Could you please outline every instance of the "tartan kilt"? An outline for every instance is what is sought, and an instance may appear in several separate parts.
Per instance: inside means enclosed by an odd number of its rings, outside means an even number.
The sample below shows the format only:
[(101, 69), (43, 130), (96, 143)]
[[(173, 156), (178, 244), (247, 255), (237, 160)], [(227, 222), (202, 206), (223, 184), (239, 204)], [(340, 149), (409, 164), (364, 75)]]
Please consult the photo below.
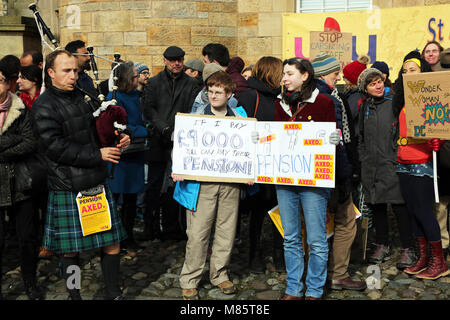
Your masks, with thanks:
[(127, 235), (120, 218), (110, 188), (105, 184), (106, 197), (108, 202), (111, 216), (111, 229), (109, 230), (93, 234), (87, 236), (83, 236), (76, 200), (77, 193), (69, 191), (59, 191), (49, 190), (47, 215), (43, 239), (43, 247), (56, 253), (68, 253), (86, 251), (114, 244), (120, 242), (125, 239)]

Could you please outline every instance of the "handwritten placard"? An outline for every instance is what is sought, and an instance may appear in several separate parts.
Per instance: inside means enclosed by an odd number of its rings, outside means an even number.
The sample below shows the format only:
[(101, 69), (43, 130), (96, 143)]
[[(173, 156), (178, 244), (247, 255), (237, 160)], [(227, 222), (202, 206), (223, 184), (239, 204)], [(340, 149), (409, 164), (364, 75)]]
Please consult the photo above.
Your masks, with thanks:
[(421, 138), (425, 139), (438, 138), (448, 140), (450, 139), (450, 112), (449, 108), (450, 96), (450, 71), (445, 71), (441, 72), (433, 72), (413, 74), (404, 74), (403, 77), (407, 134), (408, 137)]
[(342, 67), (351, 62), (352, 62), (352, 33), (328, 32), (310, 31), (310, 56), (313, 60), (320, 52), (324, 52), (329, 55), (334, 57), (340, 62)]
[[(189, 180), (225, 182), (241, 182), (245, 183), (251, 181), (258, 183), (334, 188), (335, 166), (335, 146), (328, 141), (331, 132), (335, 131), (336, 123), (312, 122), (259, 122), (252, 118), (219, 117), (213, 116), (182, 114), (177, 114), (175, 120), (173, 159), (172, 170), (174, 174), (179, 175)], [(259, 141), (252, 142), (252, 132), (258, 132)]]
[(255, 130), (256, 119), (252, 118), (228, 117), (222, 117), (203, 115), (184, 114), (178, 113), (175, 118), (173, 161), (172, 171), (176, 174), (190, 180), (228, 182), (246, 182), (254, 180), (254, 158), (255, 146), (251, 140), (251, 132)]
[(331, 133), (336, 130), (336, 124), (325, 122), (256, 122), (256, 128), (259, 134), (259, 140), (257, 144), (256, 157), (255, 182), (259, 183), (280, 184), (296, 186), (327, 187), (334, 188), (335, 158), (335, 145), (330, 144), (328, 139)]

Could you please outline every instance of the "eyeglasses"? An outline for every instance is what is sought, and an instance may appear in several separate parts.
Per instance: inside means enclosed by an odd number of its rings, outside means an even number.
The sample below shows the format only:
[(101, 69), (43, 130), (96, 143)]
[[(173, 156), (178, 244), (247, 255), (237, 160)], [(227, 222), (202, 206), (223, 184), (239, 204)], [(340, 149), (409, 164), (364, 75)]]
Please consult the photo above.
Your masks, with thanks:
[(148, 71), (144, 71), (139, 74), (145, 75), (149, 75), (150, 73)]
[(214, 91), (208, 90), (207, 92), (209, 96), (213, 96), (214, 95), (219, 97), (225, 95), (225, 92)]

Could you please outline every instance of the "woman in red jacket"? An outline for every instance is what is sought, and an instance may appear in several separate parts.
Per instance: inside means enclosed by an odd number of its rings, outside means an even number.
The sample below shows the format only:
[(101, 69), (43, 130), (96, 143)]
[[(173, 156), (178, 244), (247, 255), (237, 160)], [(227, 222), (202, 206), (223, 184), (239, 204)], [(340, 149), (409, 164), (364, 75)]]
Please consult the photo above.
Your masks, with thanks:
[(411, 138), (406, 138), (406, 119), (403, 95), (403, 83), (402, 74), (427, 72), (431, 71), (429, 64), (420, 57), (420, 53), (412, 50), (404, 59), (403, 66), (395, 85), (395, 91), (394, 104), (404, 105), (399, 114), (399, 133), (397, 161), (397, 172), (399, 177), (402, 194), (412, 220), (413, 232), (418, 241), (419, 247), (419, 257), (414, 265), (403, 270), (408, 274), (415, 275), (419, 278), (435, 280), (450, 273), (443, 255), (440, 228), (433, 212), (434, 191), (433, 182), (433, 174), (432, 151), (438, 151), (443, 141), (438, 139), (422, 140)]

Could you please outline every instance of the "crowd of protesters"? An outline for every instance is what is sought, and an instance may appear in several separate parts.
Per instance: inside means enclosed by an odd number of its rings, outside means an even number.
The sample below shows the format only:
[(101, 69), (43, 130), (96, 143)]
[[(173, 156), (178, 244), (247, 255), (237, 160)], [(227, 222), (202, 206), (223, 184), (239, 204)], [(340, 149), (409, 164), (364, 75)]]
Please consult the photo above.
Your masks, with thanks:
[[(225, 294), (233, 294), (236, 289), (228, 274), (232, 249), (237, 242), (248, 241), (250, 249), (247, 264), (250, 272), (264, 273), (266, 269), (262, 244), (262, 225), (268, 211), (278, 204), (285, 237), (273, 226), (271, 251), (276, 271), (286, 273), (287, 286), (282, 300), (317, 300), (322, 298), (327, 281), (333, 290), (365, 290), (366, 282), (352, 279), (348, 271), (351, 249), (356, 236), (355, 201), (362, 198), (372, 213), (375, 231), (375, 248), (368, 258), (368, 263), (381, 263), (391, 258), (393, 240), (389, 238), (389, 209), (396, 215), (402, 253), (396, 267), (417, 278), (434, 280), (449, 274), (446, 259), (449, 245), (448, 218), (450, 159), (450, 143), (438, 139), (420, 140), (407, 137), (403, 80), (403, 74), (440, 71), (450, 68), (450, 51), (434, 41), (427, 43), (422, 51), (406, 52), (394, 84), (389, 78), (395, 68), (382, 61), (371, 61), (367, 55), (343, 67), (334, 57), (322, 52), (311, 60), (294, 57), (284, 61), (267, 55), (247, 66), (240, 57), (230, 57), (228, 48), (218, 43), (209, 43), (203, 49), (200, 58), (184, 61), (185, 51), (177, 46), (170, 46), (163, 52), (164, 70), (151, 76), (150, 68), (142, 62), (123, 61), (112, 64), (111, 77), (96, 86), (89, 74), (92, 59), (83, 41), (76, 40), (44, 57), (37, 51), (27, 51), (19, 58), (9, 54), (0, 60), (0, 267), (2, 260), (5, 238), (12, 225), (18, 238), (21, 270), (26, 293), (30, 300), (45, 299), (36, 281), (37, 260), (55, 255), (60, 258), (61, 274), (67, 281), (70, 267), (79, 265), (79, 253), (89, 250), (99, 250), (107, 300), (124, 300), (120, 285), (120, 252), (142, 250), (141, 240), (187, 240), (184, 264), (180, 276), (183, 299), (198, 300), (198, 286), (206, 264), (210, 244), (209, 271), (210, 282)], [(337, 128), (326, 140), (336, 146), (335, 188), (194, 181), (184, 179), (171, 173), (175, 115), (180, 112), (214, 116), (255, 118), (260, 121), (334, 122)], [(105, 195), (111, 219), (108, 230), (86, 235), (79, 218), (78, 198)], [(94, 111), (101, 107), (100, 94), (126, 112), (124, 130), (113, 131), (114, 143), (104, 145)], [(434, 204), (432, 151), (438, 152), (439, 191), (440, 203)], [(333, 239), (327, 241), (326, 218), (328, 210), (334, 213), (335, 227)], [(138, 212), (142, 212), (145, 227), (143, 234), (133, 235)], [(241, 231), (241, 215), (247, 211), (250, 215), (248, 233)], [(68, 287), (69, 299), (81, 300), (80, 288)], [(303, 218), (306, 229), (306, 241), (308, 253), (304, 251), (301, 227)], [(251, 138), (255, 144), (259, 136), (255, 131)], [(342, 90), (338, 84), (342, 79), (346, 83)]]

